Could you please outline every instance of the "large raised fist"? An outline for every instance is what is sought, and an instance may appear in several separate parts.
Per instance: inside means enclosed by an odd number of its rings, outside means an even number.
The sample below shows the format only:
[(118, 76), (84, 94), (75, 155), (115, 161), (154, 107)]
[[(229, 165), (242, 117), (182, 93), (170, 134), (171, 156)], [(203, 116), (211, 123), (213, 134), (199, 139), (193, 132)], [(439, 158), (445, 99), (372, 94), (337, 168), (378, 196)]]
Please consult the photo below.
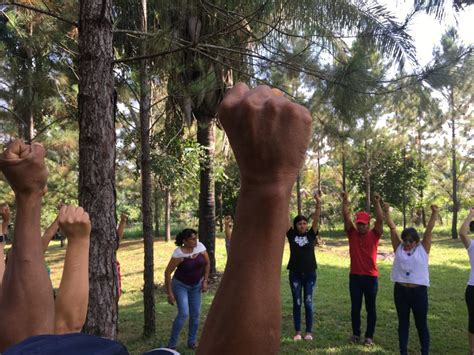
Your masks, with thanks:
[(30, 145), (25, 144), (19, 139), (9, 143), (6, 149), (0, 156), (0, 167), (8, 182), (16, 195), (21, 194), (27, 195), (36, 193), (43, 194), (46, 188), (46, 184), (48, 173), (44, 160), (45, 155), (45, 151), (42, 145), (38, 143), (34, 143)]
[(305, 156), (311, 133), (311, 117), (309, 111), (302, 106), (291, 102), (277, 90), (273, 90), (267, 86), (259, 86), (251, 90), (245, 84), (239, 83), (228, 92), (219, 107), (219, 119), (227, 134), (240, 169), (241, 176), (243, 183), (293, 183), (304, 162)]

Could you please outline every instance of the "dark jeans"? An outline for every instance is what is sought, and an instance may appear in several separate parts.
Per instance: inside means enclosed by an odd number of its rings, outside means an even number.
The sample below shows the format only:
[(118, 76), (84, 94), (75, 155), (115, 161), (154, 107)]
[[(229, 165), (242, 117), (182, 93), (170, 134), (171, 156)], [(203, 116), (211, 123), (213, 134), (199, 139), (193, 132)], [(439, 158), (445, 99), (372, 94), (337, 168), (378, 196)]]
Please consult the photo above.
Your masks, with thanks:
[(421, 354), (429, 354), (429, 348), (430, 336), (427, 322), (428, 304), (428, 291), (426, 286), (410, 287), (405, 287), (395, 282), (394, 291), (394, 299), (399, 321), (398, 329), (400, 354), (408, 354), (407, 349), (409, 334), (410, 311), (413, 311), (413, 313), (421, 347)]
[(378, 277), (375, 276), (350, 274), (350, 279), (349, 286), (351, 301), (351, 315), (353, 335), (360, 336), (361, 332), (360, 328), (361, 324), (361, 316), (360, 316), (362, 305), (362, 298), (365, 298), (365, 306), (367, 314), (367, 326), (365, 334), (365, 338), (373, 338), (376, 321), (376, 299), (378, 288)]
[(306, 333), (312, 333), (313, 313), (313, 291), (316, 284), (316, 272), (298, 272), (289, 270), (289, 279), (293, 300), (293, 315), (295, 330), (297, 332), (301, 331), (301, 318), (302, 290), (304, 294), (305, 317), (306, 325)]

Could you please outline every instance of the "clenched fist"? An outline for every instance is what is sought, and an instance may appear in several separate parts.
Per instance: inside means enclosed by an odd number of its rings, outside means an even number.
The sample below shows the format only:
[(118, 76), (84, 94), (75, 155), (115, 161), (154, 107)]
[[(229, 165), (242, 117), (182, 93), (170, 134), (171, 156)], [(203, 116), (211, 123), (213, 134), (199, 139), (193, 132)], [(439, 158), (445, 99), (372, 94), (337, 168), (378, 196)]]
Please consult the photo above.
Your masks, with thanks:
[(278, 91), (265, 86), (259, 86), (254, 89), (249, 89), (246, 84), (239, 83), (227, 93), (219, 108), (219, 119), (227, 134), (239, 167), (243, 183), (259, 184), (264, 183), (277, 183), (292, 184), (303, 164), (311, 133), (311, 117), (309, 111), (302, 106), (291, 102)]
[(0, 156), (0, 168), (4, 174), (8, 182), (16, 195), (20, 195), (43, 194), (46, 188), (46, 184), (48, 173), (44, 160), (45, 155), (45, 151), (42, 145), (38, 143), (34, 143), (30, 145), (24, 143), (18, 139), (8, 144), (7, 148)]

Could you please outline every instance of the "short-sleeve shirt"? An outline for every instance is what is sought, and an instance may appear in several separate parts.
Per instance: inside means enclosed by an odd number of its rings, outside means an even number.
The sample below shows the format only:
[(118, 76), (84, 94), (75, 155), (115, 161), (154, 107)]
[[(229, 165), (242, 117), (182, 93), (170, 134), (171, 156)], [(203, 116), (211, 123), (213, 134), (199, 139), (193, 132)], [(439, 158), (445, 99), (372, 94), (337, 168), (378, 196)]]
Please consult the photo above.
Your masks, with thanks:
[(183, 261), (178, 265), (176, 270), (174, 274), (174, 278), (188, 285), (193, 286), (199, 283), (201, 279), (203, 274), (206, 261), (204, 256), (202, 254), (206, 249), (204, 245), (200, 241), (191, 253), (184, 253), (179, 246), (173, 253), (172, 258), (183, 258)]
[(312, 272), (317, 269), (317, 266), (314, 247), (318, 232), (316, 232), (311, 228), (305, 233), (299, 236), (293, 228), (291, 228), (287, 233), (287, 237), (290, 247), (290, 257), (287, 269), (292, 271), (303, 272)]
[(349, 249), (351, 262), (350, 269), (350, 273), (357, 275), (379, 276), (377, 265), (377, 251), (381, 235), (377, 233), (374, 228), (370, 230), (365, 234), (361, 234), (354, 228), (352, 227), (347, 233), (349, 240)]
[(469, 256), (470, 266), (471, 266), (470, 271), (470, 276), (467, 284), (473, 286), (474, 286), (474, 241), (472, 240), (471, 239), (470, 244), (467, 250)]

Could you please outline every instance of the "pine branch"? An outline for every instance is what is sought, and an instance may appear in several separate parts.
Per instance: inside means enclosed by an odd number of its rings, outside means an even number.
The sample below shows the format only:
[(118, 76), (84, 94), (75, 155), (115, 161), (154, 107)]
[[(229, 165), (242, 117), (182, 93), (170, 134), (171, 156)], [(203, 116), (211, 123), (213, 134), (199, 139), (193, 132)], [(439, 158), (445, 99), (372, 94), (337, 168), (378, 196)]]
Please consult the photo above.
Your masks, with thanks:
[(11, 2), (4, 3), (0, 3), (0, 6), (5, 6), (9, 5), (16, 6), (23, 8), (49, 16), (57, 19), (71, 25), (75, 27), (78, 27), (78, 23), (73, 21), (68, 20), (60, 16), (49, 11), (44, 10), (39, 8), (24, 4), (18, 3), (14, 1), (9, 1)]

